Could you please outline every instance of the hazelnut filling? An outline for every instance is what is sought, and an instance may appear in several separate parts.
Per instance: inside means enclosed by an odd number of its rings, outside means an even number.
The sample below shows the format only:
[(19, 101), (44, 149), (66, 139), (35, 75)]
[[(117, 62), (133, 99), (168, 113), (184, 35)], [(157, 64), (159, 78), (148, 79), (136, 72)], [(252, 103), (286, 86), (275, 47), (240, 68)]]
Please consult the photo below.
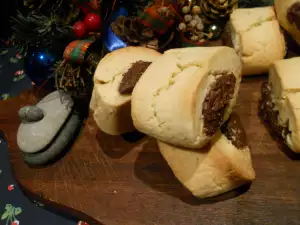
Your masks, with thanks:
[(139, 61), (136, 62), (132, 64), (132, 65), (127, 72), (122, 75), (123, 77), (119, 87), (119, 93), (122, 94), (131, 94), (135, 86), (140, 78), (149, 66), (150, 66), (151, 62)]
[(290, 24), (295, 24), (298, 30), (300, 30), (300, 4), (299, 2), (295, 2), (295, 3), (291, 5), (287, 11), (287, 19)]
[(247, 140), (245, 132), (239, 117), (237, 114), (233, 113), (232, 113), (230, 117), (221, 127), (221, 132), (225, 135), (227, 139), (231, 141), (231, 142), (236, 148), (241, 149), (245, 148), (248, 144), (247, 145)]
[(261, 88), (261, 92), (262, 96), (260, 102), (260, 111), (262, 116), (265, 121), (267, 121), (271, 128), (277, 136), (283, 137), (285, 139), (287, 135), (288, 135), (292, 132), (289, 130), (288, 123), (285, 125), (280, 125), (279, 122), (279, 112), (276, 108), (276, 106), (272, 98), (271, 93), (271, 89), (268, 83), (264, 81)]
[(228, 106), (230, 101), (233, 97), (235, 89), (236, 77), (231, 73), (223, 72), (225, 73), (213, 75), (216, 77), (215, 82), (211, 84), (211, 85), (203, 103), (202, 113), (204, 120), (204, 131), (207, 136), (213, 136), (223, 123), (225, 111)]

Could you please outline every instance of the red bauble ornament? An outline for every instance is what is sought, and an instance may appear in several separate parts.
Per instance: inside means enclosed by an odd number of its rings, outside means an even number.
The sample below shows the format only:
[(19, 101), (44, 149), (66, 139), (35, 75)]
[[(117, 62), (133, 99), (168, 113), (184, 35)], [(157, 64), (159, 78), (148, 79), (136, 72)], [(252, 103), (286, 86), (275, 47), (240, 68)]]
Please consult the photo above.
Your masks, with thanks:
[(86, 26), (84, 22), (82, 21), (79, 21), (75, 22), (73, 26), (73, 30), (75, 35), (80, 38), (86, 35)]
[(99, 15), (95, 13), (90, 13), (88, 14), (87, 14), (84, 20), (84, 22), (88, 31), (98, 31), (101, 27), (102, 23), (100, 15)]

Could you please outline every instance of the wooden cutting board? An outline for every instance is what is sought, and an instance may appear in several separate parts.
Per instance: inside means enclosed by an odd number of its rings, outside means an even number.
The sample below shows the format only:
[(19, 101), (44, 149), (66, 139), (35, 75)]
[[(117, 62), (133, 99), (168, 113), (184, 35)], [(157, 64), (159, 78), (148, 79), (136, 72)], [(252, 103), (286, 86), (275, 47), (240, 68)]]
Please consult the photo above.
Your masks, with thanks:
[(258, 117), (258, 105), (261, 83), (266, 80), (264, 76), (253, 77), (243, 78), (239, 96), (235, 110), (240, 116), (248, 136), (253, 158), (253, 163), (257, 177), (251, 186), (246, 186), (218, 198), (207, 200), (197, 200), (178, 182), (158, 151), (155, 140), (146, 137), (135, 143), (126, 142), (120, 137), (109, 136), (99, 131), (91, 115), (87, 120), (83, 130), (72, 149), (66, 156), (56, 163), (46, 168), (29, 168), (23, 161), (16, 144), (16, 134), (19, 123), (17, 112), (20, 107), (36, 101), (34, 91), (24, 94), (17, 98), (0, 102), (0, 128), (6, 133), (10, 146), (11, 163), (17, 180), (26, 193), (32, 198), (39, 198), (42, 203), (54, 206), (63, 211), (87, 220), (90, 224), (125, 225), (223, 225), (227, 224), (246, 225), (286, 225), (300, 224), (300, 162), (295, 159), (300, 157), (284, 153), (271, 137), (267, 130)]

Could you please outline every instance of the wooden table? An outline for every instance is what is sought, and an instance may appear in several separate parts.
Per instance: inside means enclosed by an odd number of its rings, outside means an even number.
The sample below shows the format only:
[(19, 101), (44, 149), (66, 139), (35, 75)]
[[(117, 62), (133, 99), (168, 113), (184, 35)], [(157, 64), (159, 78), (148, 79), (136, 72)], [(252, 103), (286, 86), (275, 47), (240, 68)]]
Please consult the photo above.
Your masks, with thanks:
[(100, 132), (90, 115), (80, 136), (70, 152), (62, 159), (53, 165), (46, 168), (29, 168), (23, 161), (16, 144), (16, 133), (19, 123), (17, 112), (20, 107), (35, 101), (35, 94), (31, 93), (24, 94), (17, 98), (0, 102), (0, 128), (6, 133), (10, 148), (11, 163), (17, 180), (26, 193), (31, 197), (40, 197), (43, 203), (53, 205), (59, 209), (77, 216), (91, 224), (123, 225), (189, 225), (196, 224), (223, 225), (232, 224), (243, 225), (247, 224), (260, 225), (286, 225), (300, 224), (300, 163), (295, 158), (284, 153), (272, 138), (257, 116), (260, 85), (267, 78), (263, 77), (251, 77), (243, 80), (238, 101), (235, 110), (240, 115), (248, 137), (252, 151), (253, 161), (257, 176), (251, 187), (243, 187), (219, 198), (208, 200), (197, 200), (186, 190), (177, 181), (161, 156), (154, 140), (147, 137), (136, 143), (128, 143), (120, 137), (111, 137)]

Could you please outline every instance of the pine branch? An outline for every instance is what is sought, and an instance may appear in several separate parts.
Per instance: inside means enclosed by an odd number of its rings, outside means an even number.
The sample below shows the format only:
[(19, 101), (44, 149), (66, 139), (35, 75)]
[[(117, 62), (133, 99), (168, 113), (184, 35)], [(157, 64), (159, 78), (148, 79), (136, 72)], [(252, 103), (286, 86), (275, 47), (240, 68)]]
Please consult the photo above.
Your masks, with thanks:
[(68, 35), (70, 30), (70, 27), (66, 25), (60, 23), (56, 15), (52, 14), (48, 17), (44, 15), (35, 13), (30, 13), (26, 16), (25, 16), (19, 12), (16, 17), (12, 18), (12, 29), (14, 33), (13, 38), (13, 43), (20, 45), (23, 49), (27, 49), (30, 47), (42, 46), (45, 47), (50, 46), (56, 40)]

